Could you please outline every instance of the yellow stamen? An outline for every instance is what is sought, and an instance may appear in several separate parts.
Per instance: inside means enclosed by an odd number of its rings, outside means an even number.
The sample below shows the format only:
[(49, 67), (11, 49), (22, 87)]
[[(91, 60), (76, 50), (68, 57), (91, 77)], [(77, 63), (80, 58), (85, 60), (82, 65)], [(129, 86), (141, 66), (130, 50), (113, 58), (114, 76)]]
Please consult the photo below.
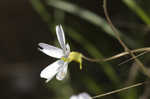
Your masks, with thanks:
[(63, 57), (60, 59), (64, 61), (67, 62), (67, 58)]
[(82, 54), (78, 52), (73, 52), (75, 51), (71, 52), (70, 52), (69, 56), (67, 58), (63, 57), (60, 59), (66, 62), (70, 62), (75, 61), (79, 63), (80, 65), (80, 69), (82, 69)]

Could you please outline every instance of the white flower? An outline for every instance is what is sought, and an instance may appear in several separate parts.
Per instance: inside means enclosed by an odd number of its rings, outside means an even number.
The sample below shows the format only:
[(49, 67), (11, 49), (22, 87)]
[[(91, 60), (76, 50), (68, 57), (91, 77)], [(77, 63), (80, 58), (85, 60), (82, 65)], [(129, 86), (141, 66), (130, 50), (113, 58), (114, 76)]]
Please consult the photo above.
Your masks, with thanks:
[(71, 99), (92, 99), (92, 97), (88, 94), (84, 92), (82, 93), (81, 93), (78, 95), (74, 95), (69, 98)]
[(65, 61), (69, 55), (70, 53), (70, 48), (68, 44), (66, 44), (65, 39), (64, 32), (61, 25), (57, 25), (56, 28), (56, 32), (59, 43), (61, 47), (62, 48), (58, 48), (44, 43), (39, 43), (40, 48), (39, 49), (39, 50), (48, 55), (55, 58), (60, 59), (55, 62), (49, 65), (43, 70), (42, 71), (40, 75), (41, 78), (43, 78), (47, 79), (46, 82), (50, 81), (56, 74), (56, 79), (61, 80), (63, 80), (65, 77), (67, 73), (67, 70), (69, 61)]

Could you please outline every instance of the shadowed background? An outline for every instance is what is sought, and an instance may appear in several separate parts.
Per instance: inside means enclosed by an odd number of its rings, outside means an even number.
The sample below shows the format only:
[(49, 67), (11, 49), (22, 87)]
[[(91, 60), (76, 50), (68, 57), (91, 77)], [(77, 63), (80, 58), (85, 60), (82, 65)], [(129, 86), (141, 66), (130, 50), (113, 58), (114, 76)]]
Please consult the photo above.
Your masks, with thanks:
[[(7, 99), (68, 99), (72, 94), (76, 94), (85, 91), (91, 94), (92, 96), (120, 88), (128, 84), (132, 84), (135, 82), (139, 82), (144, 81), (147, 77), (137, 70), (133, 60), (123, 65), (118, 66), (119, 63), (131, 57), (128, 56), (105, 63), (94, 63), (83, 60), (83, 70), (79, 70), (79, 64), (74, 62), (69, 64), (68, 74), (65, 80), (61, 81), (57, 81), (55, 78), (47, 84), (45, 84), (45, 80), (40, 78), (40, 71), (56, 60), (42, 53), (37, 50), (39, 41), (53, 45), (59, 46), (55, 32), (55, 26), (60, 23), (64, 29), (67, 41), (70, 45), (72, 50), (78, 51), (89, 57), (100, 58), (108, 57), (114, 55), (123, 51), (123, 49), (116, 39), (113, 33), (105, 20), (102, 5), (102, 0), (32, 0), (1, 0), (0, 3), (0, 51), (0, 86), (1, 90), (0, 98)], [(149, 31), (150, 21), (149, 12), (150, 14), (149, 0), (118, 0), (112, 1), (108, 0), (108, 10), (111, 18), (114, 24), (120, 31), (121, 37), (128, 46), (132, 49), (146, 47), (150, 46)], [(125, 91), (119, 94), (116, 94), (104, 97), (101, 99), (140, 99), (148, 99), (149, 85), (144, 85), (144, 86), (136, 88), (132, 90)], [(147, 67), (149, 64), (149, 54), (139, 57)]]

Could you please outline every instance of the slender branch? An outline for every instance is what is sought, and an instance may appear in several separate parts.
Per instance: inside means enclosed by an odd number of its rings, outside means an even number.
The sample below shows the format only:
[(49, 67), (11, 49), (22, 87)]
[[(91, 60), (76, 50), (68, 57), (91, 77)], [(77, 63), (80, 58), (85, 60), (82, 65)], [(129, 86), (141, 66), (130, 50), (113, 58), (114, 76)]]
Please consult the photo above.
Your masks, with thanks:
[(110, 18), (109, 17), (107, 9), (107, 0), (103, 0), (103, 5), (105, 17), (106, 17), (107, 21), (109, 24), (111, 28), (116, 35), (116, 37), (120, 43), (123, 47), (125, 51), (128, 51), (128, 49), (124, 42), (122, 41), (119, 35), (119, 33), (113, 24)]
[(143, 83), (138, 83), (130, 86), (119, 89), (109, 92), (102, 94), (92, 97), (92, 99), (98, 98), (109, 95), (120, 92), (126, 90), (127, 90), (131, 88), (135, 88), (134, 87), (140, 86), (146, 83), (147, 82), (141, 82)]
[[(127, 52), (123, 52), (121, 53), (120, 53), (116, 55), (106, 58), (102, 59), (97, 59), (89, 58), (83, 55), (82, 54), (83, 59), (93, 62), (104, 62), (113, 60), (121, 57), (127, 55), (131, 53)], [(144, 47), (146, 48), (134, 49), (136, 50), (131, 50), (132, 53), (135, 53), (144, 52), (140, 54), (141, 55), (146, 53), (150, 51), (150, 47)], [(139, 57), (138, 56), (140, 55), (137, 56), (135, 57)], [(131, 59), (133, 59), (132, 57)]]
[[(126, 63), (134, 59), (133, 57), (120, 63), (117, 65), (121, 65)], [(140, 54), (136, 56), (136, 58), (145, 54), (149, 52), (144, 51), (146, 52), (140, 53)]]
[(144, 74), (148, 76), (149, 78), (150, 76), (150, 74), (148, 70), (143, 64), (143, 63), (136, 58), (136, 57), (125, 44), (121, 39), (119, 35), (119, 33), (115, 27), (112, 23), (110, 18), (109, 17), (107, 9), (107, 0), (103, 0), (103, 4), (104, 12), (106, 18), (111, 28), (116, 35), (117, 38), (120, 43), (123, 47), (125, 51), (130, 53), (130, 54), (138, 65), (138, 67), (139, 65), (142, 70), (143, 70)]

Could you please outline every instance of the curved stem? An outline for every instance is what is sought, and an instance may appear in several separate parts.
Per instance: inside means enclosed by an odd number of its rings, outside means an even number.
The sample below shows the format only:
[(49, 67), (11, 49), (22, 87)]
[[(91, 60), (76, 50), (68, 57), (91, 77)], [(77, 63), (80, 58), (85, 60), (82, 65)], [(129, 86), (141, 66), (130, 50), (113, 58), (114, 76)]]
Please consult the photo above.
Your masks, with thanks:
[(110, 18), (108, 14), (107, 7), (107, 0), (103, 0), (103, 3), (104, 13), (108, 23), (113, 31), (115, 33), (118, 40), (123, 47), (125, 51), (129, 53), (133, 58), (138, 65), (143, 71), (145, 75), (147, 75), (150, 79), (150, 72), (148, 70), (143, 64), (140, 60), (139, 61), (130, 49), (129, 49), (121, 39), (119, 35), (119, 33), (115, 27), (112, 23)]
[(107, 9), (107, 0), (103, 0), (103, 5), (105, 17), (106, 17), (107, 21), (109, 24), (112, 30), (116, 35), (115, 35), (117, 39), (123, 47), (125, 51), (128, 51), (128, 48), (125, 44), (121, 39), (119, 35), (119, 33), (113, 24), (110, 18), (109, 17)]
[[(128, 52), (124, 52), (117, 54), (113, 56), (103, 59), (95, 59), (87, 57), (83, 55), (82, 54), (83, 59), (93, 62), (104, 62), (113, 60), (121, 57), (127, 55), (131, 53)], [(146, 48), (134, 49), (136, 50), (131, 50), (132, 53), (136, 53), (143, 52), (143, 53), (148, 52), (150, 51), (150, 47), (144, 47)], [(133, 59), (132, 57), (131, 59)]]

